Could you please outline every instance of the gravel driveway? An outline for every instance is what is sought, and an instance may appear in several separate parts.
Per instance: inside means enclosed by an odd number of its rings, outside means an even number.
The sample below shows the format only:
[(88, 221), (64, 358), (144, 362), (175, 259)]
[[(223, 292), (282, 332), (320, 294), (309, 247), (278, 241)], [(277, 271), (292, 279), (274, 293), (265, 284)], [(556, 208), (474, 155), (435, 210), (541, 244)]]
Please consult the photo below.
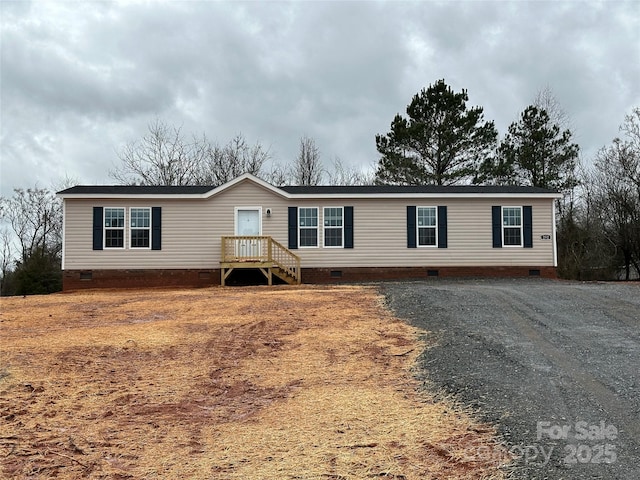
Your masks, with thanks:
[[(515, 479), (639, 479), (640, 472), (640, 283), (582, 283), (536, 279), (458, 280), (435, 279), (423, 282), (384, 283), (381, 288), (393, 312), (428, 332), (428, 339), (437, 344), (422, 354), (419, 374), (431, 389), (438, 389), (477, 410), (481, 418), (497, 425), (502, 436), (517, 457)], [(491, 455), (491, 451), (469, 452), (469, 457)]]

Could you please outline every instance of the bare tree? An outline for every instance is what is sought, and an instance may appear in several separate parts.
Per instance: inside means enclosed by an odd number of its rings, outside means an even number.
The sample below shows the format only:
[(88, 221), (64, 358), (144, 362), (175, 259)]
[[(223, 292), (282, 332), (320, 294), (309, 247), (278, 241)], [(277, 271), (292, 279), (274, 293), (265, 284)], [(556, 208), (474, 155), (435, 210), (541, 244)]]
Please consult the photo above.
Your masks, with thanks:
[[(17, 294), (48, 293), (60, 290), (62, 285), (62, 277), (60, 267), (60, 257), (62, 246), (62, 207), (61, 202), (52, 191), (36, 187), (31, 189), (14, 189), (14, 195), (9, 198), (0, 198), (0, 223), (7, 224), (10, 228), (3, 233), (3, 269), (2, 294)], [(17, 243), (17, 249), (13, 250), (12, 242)]]
[(14, 254), (11, 240), (12, 238), (10, 231), (6, 228), (2, 228), (0, 231), (0, 292), (5, 292), (5, 283), (8, 275), (11, 270), (11, 267), (14, 262)]
[(640, 107), (635, 107), (631, 114), (625, 116), (624, 122), (619, 129), (624, 135), (624, 139), (615, 139), (614, 142), (619, 150), (623, 150), (624, 154), (620, 155), (620, 166), (624, 175), (636, 187), (638, 196), (640, 199)]
[(625, 278), (629, 281), (632, 265), (640, 278), (640, 108), (636, 108), (631, 115), (627, 115), (620, 129), (625, 137), (614, 139), (610, 146), (602, 148), (598, 153), (588, 183), (591, 207), (598, 214), (604, 237), (616, 250), (615, 260), (622, 263), (625, 271)]
[(149, 132), (139, 141), (128, 144), (118, 154), (121, 164), (110, 172), (111, 177), (123, 184), (160, 185), (220, 185), (246, 172), (259, 176), (264, 163), (269, 157), (269, 151), (259, 144), (249, 145), (243, 135), (239, 134), (223, 147), (209, 142), (204, 134), (200, 137), (193, 137), (190, 141), (185, 138), (180, 128), (172, 127), (161, 121), (157, 120), (148, 126)]
[(261, 174), (261, 178), (266, 181), (272, 185), (279, 187), (285, 186), (290, 183), (291, 172), (288, 169), (277, 163), (273, 163), (269, 171)]
[(14, 189), (14, 195), (10, 198), (0, 198), (0, 220), (6, 221), (10, 226), (18, 242), (20, 248), (18, 261), (25, 263), (29, 257), (47, 252), (58, 255), (61, 249), (62, 235), (62, 206), (60, 200), (56, 198), (54, 192), (36, 187), (31, 189)]
[(226, 146), (211, 145), (207, 147), (204, 159), (200, 167), (194, 183), (204, 185), (221, 185), (245, 173), (250, 173), (256, 176), (261, 176), (264, 163), (270, 158), (270, 152), (259, 144), (249, 145), (242, 134), (238, 134)]
[(368, 172), (356, 169), (349, 165), (345, 165), (339, 157), (335, 157), (331, 169), (327, 173), (329, 185), (373, 185), (375, 182), (375, 170)]
[(52, 184), (51, 187), (55, 192), (60, 191), (80, 184), (81, 180), (77, 177), (73, 176), (74, 177), (67, 175)]
[(565, 109), (562, 106), (549, 85), (539, 89), (532, 104), (540, 110), (544, 110), (546, 111), (551, 123), (557, 125), (561, 131), (572, 129), (571, 120)]
[(313, 139), (305, 136), (300, 139), (300, 145), (299, 152), (292, 170), (292, 174), (295, 184), (304, 186), (315, 185), (319, 185), (322, 181), (324, 173), (320, 159), (320, 151)]
[(185, 139), (180, 128), (169, 126), (160, 120), (156, 121), (148, 126), (148, 133), (141, 140), (127, 144), (118, 154), (121, 164), (115, 169), (110, 172), (110, 176), (119, 182), (125, 184), (160, 185), (186, 185), (196, 183), (198, 171), (207, 153), (208, 143), (204, 137), (200, 139), (194, 138), (190, 142)]
[(576, 190), (565, 196), (566, 204), (557, 220), (558, 260), (558, 274), (563, 278), (582, 280), (607, 280), (615, 277), (617, 251), (616, 246), (608, 240), (603, 229), (602, 214), (597, 193), (591, 186), (595, 184), (591, 179), (594, 171), (585, 169), (580, 175), (584, 185), (580, 190), (580, 195), (573, 198)]

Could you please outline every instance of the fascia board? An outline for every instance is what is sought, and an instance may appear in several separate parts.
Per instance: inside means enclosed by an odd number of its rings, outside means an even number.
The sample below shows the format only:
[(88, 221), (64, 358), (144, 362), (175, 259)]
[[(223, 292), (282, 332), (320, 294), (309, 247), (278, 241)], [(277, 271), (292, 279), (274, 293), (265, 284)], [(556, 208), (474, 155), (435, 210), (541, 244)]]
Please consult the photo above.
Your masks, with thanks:
[[(386, 194), (382, 193), (374, 194), (359, 194), (355, 193), (343, 194), (336, 193), (330, 194), (291, 194), (267, 184), (261, 186), (274, 193), (286, 199), (398, 199), (425, 198), (454, 198), (459, 199), (482, 198), (542, 198), (555, 199), (562, 198), (562, 194), (554, 193), (496, 193), (492, 194), (482, 193), (467, 194), (463, 193), (402, 193)], [(211, 198), (222, 192), (223, 186), (202, 194), (83, 194), (57, 194), (56, 196), (63, 199), (186, 199), (194, 200)], [(234, 185), (225, 184), (225, 190)]]
[(383, 193), (371, 194), (357, 194), (351, 193), (349, 194), (292, 194), (287, 198), (304, 199), (334, 199), (338, 198), (351, 199), (400, 199), (423, 198), (460, 198), (464, 199), (475, 198), (544, 198), (553, 199), (562, 198), (562, 194), (554, 193), (474, 193), (469, 194), (461, 193), (401, 193), (387, 194)]
[(57, 198), (68, 199), (202, 199), (206, 198), (211, 194), (208, 192), (204, 194), (124, 194), (56, 194)]

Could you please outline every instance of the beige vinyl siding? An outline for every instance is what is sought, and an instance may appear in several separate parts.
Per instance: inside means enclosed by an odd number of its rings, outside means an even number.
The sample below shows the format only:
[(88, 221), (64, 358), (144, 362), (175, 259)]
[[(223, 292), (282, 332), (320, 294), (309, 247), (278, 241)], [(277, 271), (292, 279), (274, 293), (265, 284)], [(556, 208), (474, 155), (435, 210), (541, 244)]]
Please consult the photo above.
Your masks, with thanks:
[[(271, 235), (286, 246), (287, 242), (287, 207), (283, 198), (249, 182), (243, 182), (217, 196), (206, 199), (65, 199), (65, 269), (129, 269), (152, 268), (161, 269), (184, 268), (195, 269), (218, 268), (220, 259), (220, 241), (222, 235), (235, 235), (235, 207), (250, 207), (263, 206), (263, 235)], [(118, 249), (92, 250), (93, 206), (108, 207), (126, 207), (126, 226), (129, 222), (129, 207), (162, 207), (162, 250)], [(125, 246), (129, 246), (129, 230), (125, 228)], [(266, 218), (266, 207), (275, 211), (270, 218)]]
[[(65, 207), (65, 269), (182, 268), (213, 268), (218, 259), (213, 249), (214, 244), (212, 240), (215, 230), (215, 225), (205, 202), (196, 200), (113, 200), (67, 200)], [(162, 206), (162, 250), (136, 249), (129, 249), (130, 240), (128, 227), (129, 219), (129, 207), (155, 207)], [(125, 218), (125, 249), (116, 249), (92, 250), (93, 220), (93, 206), (108, 207), (126, 207)]]
[[(539, 240), (542, 234), (553, 235), (552, 199), (472, 199), (372, 199), (344, 200), (342, 205), (354, 207), (354, 249), (301, 248), (295, 251), (301, 257), (303, 267), (399, 266), (553, 266), (553, 240)], [(447, 205), (448, 229), (448, 248), (423, 247), (407, 248), (406, 209), (407, 205), (424, 206)], [(531, 205), (533, 213), (533, 248), (512, 247), (492, 248), (492, 226), (491, 209), (492, 205), (516, 206)], [(310, 206), (338, 206), (340, 202), (324, 200), (296, 201), (297, 206), (305, 207)]]
[[(65, 269), (218, 268), (220, 256), (220, 236), (235, 234), (235, 207), (262, 207), (262, 234), (271, 236), (286, 247), (288, 243), (288, 206), (317, 207), (319, 211), (319, 246), (323, 243), (322, 220), (323, 207), (354, 206), (354, 248), (300, 248), (293, 251), (302, 258), (302, 267), (472, 266), (553, 266), (553, 240), (541, 240), (541, 235), (553, 235), (553, 199), (519, 198), (421, 198), (393, 199), (378, 198), (356, 199), (287, 199), (250, 181), (244, 181), (208, 199), (65, 199)], [(121, 249), (92, 251), (92, 215), (94, 206), (126, 208), (125, 245), (129, 245), (129, 207), (162, 207), (162, 250)], [(407, 205), (424, 206), (447, 205), (448, 227), (448, 249), (428, 247), (407, 248), (406, 209)], [(508, 247), (492, 248), (491, 209), (492, 205), (511, 206), (531, 205), (533, 209), (533, 248)], [(271, 217), (266, 216), (267, 208), (271, 209)]]

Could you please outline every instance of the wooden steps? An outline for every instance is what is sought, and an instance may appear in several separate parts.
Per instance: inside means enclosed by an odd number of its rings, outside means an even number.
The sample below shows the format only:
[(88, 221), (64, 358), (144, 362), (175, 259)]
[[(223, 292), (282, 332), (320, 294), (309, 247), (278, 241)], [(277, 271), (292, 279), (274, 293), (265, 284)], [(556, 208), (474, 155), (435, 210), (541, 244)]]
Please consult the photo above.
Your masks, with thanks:
[(301, 284), (300, 258), (280, 243), (267, 236), (222, 236), (221, 241), (221, 285), (225, 286), (225, 281), (234, 269), (259, 269), (267, 279), (268, 285), (272, 285), (273, 274), (290, 285)]

